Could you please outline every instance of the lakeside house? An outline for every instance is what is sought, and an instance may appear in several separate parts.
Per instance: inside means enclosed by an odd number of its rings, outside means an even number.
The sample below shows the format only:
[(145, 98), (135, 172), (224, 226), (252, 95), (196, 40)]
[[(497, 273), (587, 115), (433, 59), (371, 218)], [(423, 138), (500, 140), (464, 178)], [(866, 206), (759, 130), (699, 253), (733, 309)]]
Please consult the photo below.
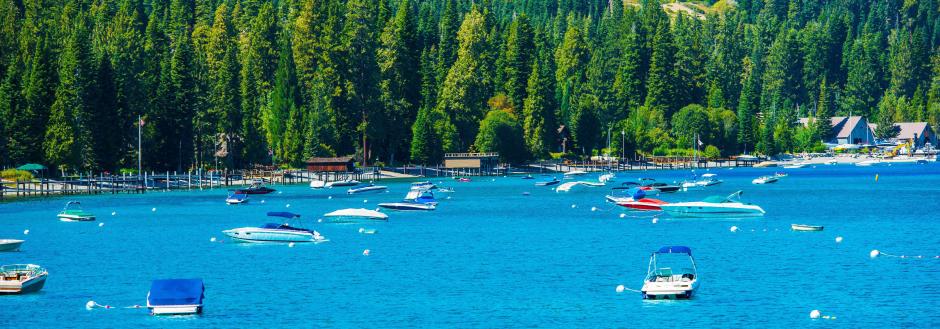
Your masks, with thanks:
[[(822, 142), (829, 144), (842, 145), (847, 144), (868, 145), (872, 145), (876, 144), (875, 135), (873, 129), (865, 117), (859, 116), (839, 116), (831, 118), (831, 128), (830, 139)], [(799, 122), (803, 127), (808, 127), (812, 118), (800, 118)]]
[[(898, 132), (896, 137), (888, 139), (888, 142), (895, 144), (899, 144), (909, 142), (913, 142), (914, 148), (917, 149), (923, 148), (928, 144), (933, 147), (938, 146), (938, 138), (929, 123), (925, 122), (903, 122), (893, 124)], [(871, 129), (873, 130), (877, 128), (877, 124), (870, 124)]]

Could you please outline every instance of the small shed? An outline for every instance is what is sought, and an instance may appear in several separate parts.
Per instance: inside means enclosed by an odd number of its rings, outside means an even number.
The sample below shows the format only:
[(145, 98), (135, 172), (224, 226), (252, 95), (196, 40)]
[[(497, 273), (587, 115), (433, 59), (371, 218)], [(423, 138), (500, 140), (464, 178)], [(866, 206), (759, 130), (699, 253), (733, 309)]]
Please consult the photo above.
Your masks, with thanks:
[(313, 172), (351, 172), (355, 171), (355, 166), (353, 158), (348, 156), (346, 157), (317, 157), (311, 158), (306, 161), (308, 171)]

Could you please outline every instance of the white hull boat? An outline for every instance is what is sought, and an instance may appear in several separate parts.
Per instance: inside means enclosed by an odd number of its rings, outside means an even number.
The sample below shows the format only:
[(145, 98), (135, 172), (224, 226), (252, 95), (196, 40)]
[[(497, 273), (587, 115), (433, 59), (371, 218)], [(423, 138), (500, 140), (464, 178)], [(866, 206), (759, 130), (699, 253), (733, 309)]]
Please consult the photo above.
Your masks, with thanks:
[(385, 186), (368, 185), (368, 186), (348, 189), (346, 193), (350, 195), (359, 194), (378, 193), (385, 192), (388, 188)]
[(674, 217), (711, 218), (726, 218), (757, 217), (762, 216), (766, 213), (762, 208), (756, 205), (742, 203), (738, 200), (742, 192), (738, 191), (727, 197), (713, 196), (709, 197), (702, 201), (671, 203), (661, 205), (661, 209), (665, 212)]
[[(316, 243), (320, 243), (328, 241), (325, 237), (315, 230), (293, 227), (287, 224), (269, 223), (259, 227), (245, 227), (227, 230), (222, 232), (234, 240), (241, 242), (262, 243), (304, 243), (309, 242)], [(268, 216), (292, 219), (301, 217), (296, 214), (285, 212), (269, 212)]]
[(343, 209), (331, 212), (324, 215), (326, 217), (332, 222), (338, 223), (347, 222), (355, 222), (369, 220), (388, 220), (388, 215), (385, 214), (378, 211), (365, 209), (361, 208), (357, 209), (351, 208)]
[(777, 182), (779, 178), (775, 176), (763, 176), (753, 179), (751, 184), (769, 184)]
[(249, 201), (248, 196), (247, 194), (231, 194), (226, 198), (225, 202), (230, 205), (233, 205), (246, 203)]
[(383, 208), (395, 210), (400, 210), (407, 211), (411, 210), (420, 211), (430, 211), (436, 209), (436, 205), (427, 203), (407, 202), (397, 202), (393, 203), (381, 203), (377, 205)]
[(154, 280), (148, 293), (147, 298), (147, 306), (150, 310), (152, 315), (189, 315), (202, 313), (205, 287), (202, 279), (165, 279), (163, 280)]
[(359, 181), (350, 179), (346, 179), (346, 180), (330, 182), (325, 184), (325, 186), (329, 188), (338, 187), (352, 187), (362, 184)]
[(573, 177), (585, 175), (587, 174), (587, 172), (579, 170), (574, 170), (564, 173), (563, 176), (564, 178), (569, 179)]
[[(647, 274), (641, 291), (644, 299), (688, 299), (692, 297), (699, 284), (697, 274), (696, 266), (691, 254), (691, 249), (683, 246), (670, 246), (661, 248), (651, 255)], [(688, 261), (681, 264), (670, 258), (687, 255)], [(691, 266), (689, 267), (674, 267), (673, 262), (680, 266)]]
[(0, 252), (17, 251), (20, 247), (24, 241), (25, 240), (7, 239), (0, 239)]
[(33, 292), (37, 292), (43, 288), (48, 272), (40, 266), (32, 264), (17, 264), (13, 265), (8, 265), (0, 266), (0, 295), (5, 294), (20, 294)]
[(318, 180), (315, 180), (310, 182), (309, 187), (313, 189), (322, 189), (326, 187), (326, 182)]
[(791, 224), (791, 230), (796, 231), (823, 231), (824, 227), (824, 226), (809, 225), (803, 224)]
[(57, 216), (61, 221), (66, 222), (74, 222), (91, 221), (95, 221), (96, 217), (91, 213), (82, 210), (79, 202), (68, 202), (66, 206)]

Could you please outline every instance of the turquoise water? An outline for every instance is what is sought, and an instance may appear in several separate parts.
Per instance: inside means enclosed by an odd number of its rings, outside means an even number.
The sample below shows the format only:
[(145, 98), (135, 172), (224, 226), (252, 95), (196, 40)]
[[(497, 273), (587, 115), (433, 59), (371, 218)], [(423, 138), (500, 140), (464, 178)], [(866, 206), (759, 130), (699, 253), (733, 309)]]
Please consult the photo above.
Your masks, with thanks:
[[(45, 287), (39, 294), (0, 297), (0, 324), (21, 327), (640, 327), (940, 327), (940, 313), (936, 309), (940, 285), (940, 223), (937, 218), (940, 164), (869, 167), (833, 166), (786, 170), (791, 176), (774, 185), (751, 185), (750, 180), (775, 169), (713, 169), (725, 183), (706, 190), (663, 195), (665, 201), (684, 201), (744, 190), (743, 200), (760, 205), (768, 212), (764, 218), (732, 220), (673, 219), (631, 213), (620, 219), (622, 211), (604, 203), (605, 187), (557, 193), (517, 177), (477, 178), (468, 183), (442, 181), (457, 190), (433, 212), (391, 212), (388, 223), (343, 225), (316, 223), (323, 213), (347, 207), (375, 208), (378, 202), (398, 201), (408, 190), (408, 183), (389, 183), (389, 194), (327, 197), (302, 186), (275, 186), (281, 193), (252, 197), (252, 204), (227, 207), (223, 190), (39, 199), (0, 204), (0, 238), (26, 238), (21, 253), (0, 253), (0, 264), (37, 263), (51, 272)], [(639, 290), (646, 272), (649, 253), (663, 245), (690, 245), (697, 261), (701, 286), (694, 299), (686, 301), (644, 301), (637, 292), (615, 293), (617, 284)], [(144, 303), (152, 278), (204, 278), (207, 289), (203, 316), (153, 317), (144, 309), (84, 309), (87, 300), (120, 307)], [(316, 229), (332, 241), (317, 245), (259, 245), (230, 243), (221, 230), (264, 224), (267, 210), (302, 213), (303, 224)], [(100, 217), (95, 223), (62, 223), (54, 217), (67, 200), (75, 199)], [(619, 173), (616, 182), (647, 176), (670, 182), (688, 174), (687, 170)], [(790, 223), (825, 225), (824, 232), (795, 233), (789, 230)], [(926, 258), (868, 257), (872, 249), (895, 255), (920, 255)], [(808, 313), (815, 308), (836, 320), (811, 320)], [(377, 228), (377, 235), (358, 234), (359, 227)]]

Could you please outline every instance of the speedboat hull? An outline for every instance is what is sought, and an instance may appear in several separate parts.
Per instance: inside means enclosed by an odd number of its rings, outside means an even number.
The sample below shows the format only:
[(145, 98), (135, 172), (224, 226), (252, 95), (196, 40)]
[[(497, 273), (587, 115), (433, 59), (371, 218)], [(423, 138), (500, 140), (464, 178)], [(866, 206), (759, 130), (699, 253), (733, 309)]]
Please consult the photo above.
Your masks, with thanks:
[(60, 221), (67, 222), (74, 222), (91, 221), (95, 221), (96, 217), (92, 215), (87, 215), (65, 214), (61, 214), (61, 213), (57, 216)]
[(551, 181), (547, 181), (539, 182), (535, 183), (535, 186), (550, 186), (559, 184), (561, 182), (558, 180), (553, 180)]
[(233, 199), (229, 198), (231, 199), (226, 199), (226, 203), (230, 205), (233, 205), (247, 203), (248, 201), (248, 199)]
[(173, 306), (150, 306), (151, 315), (181, 315), (198, 314), (202, 313), (202, 305), (177, 305)]
[(768, 176), (764, 177), (760, 177), (753, 180), (752, 181), (753, 184), (768, 184), (775, 183), (779, 180), (777, 177), (771, 176)]
[(264, 194), (268, 194), (276, 191), (277, 190), (265, 187), (260, 187), (258, 188), (249, 188), (239, 189), (234, 192), (237, 194), (247, 194), (251, 195)]
[(329, 241), (321, 236), (319, 238), (313, 234), (308, 232), (293, 230), (269, 229), (250, 227), (241, 228), (223, 231), (222, 232), (234, 240), (241, 242), (262, 243), (289, 243), (293, 242), (300, 243), (305, 243), (307, 242), (318, 243)]
[(657, 199), (653, 199), (643, 198), (645, 199), (627, 201), (623, 202), (618, 202), (617, 204), (632, 210), (643, 211), (658, 211), (662, 210), (662, 206), (668, 203)]
[(436, 204), (424, 203), (400, 202), (395, 203), (381, 203), (377, 206), (388, 209), (409, 211), (410, 210), (421, 211), (425, 211), (436, 210)]
[(24, 240), (5, 239), (1, 239), (3, 240), (0, 240), (0, 252), (17, 251), (20, 247)]
[(347, 194), (351, 195), (358, 194), (380, 193), (387, 190), (387, 187), (383, 186), (366, 186), (368, 187), (356, 188), (348, 189)]
[(40, 291), (43, 287), (48, 274), (44, 269), (36, 265), (28, 264), (30, 265), (11, 265), (0, 267), (0, 294), (22, 294)]
[(689, 299), (693, 297), (694, 292), (698, 285), (697, 280), (689, 280), (691, 281), (667, 282), (645, 282), (643, 287), (641, 290), (644, 299), (656, 300), (657, 299)]
[(677, 203), (661, 205), (662, 210), (673, 217), (684, 218), (729, 218), (752, 217), (759, 217), (764, 215), (765, 211), (758, 206), (745, 204), (729, 204), (725, 203), (719, 204), (704, 202), (686, 202), (684, 203)]
[(824, 226), (807, 225), (803, 224), (791, 224), (791, 229), (794, 231), (823, 231), (824, 227)]

